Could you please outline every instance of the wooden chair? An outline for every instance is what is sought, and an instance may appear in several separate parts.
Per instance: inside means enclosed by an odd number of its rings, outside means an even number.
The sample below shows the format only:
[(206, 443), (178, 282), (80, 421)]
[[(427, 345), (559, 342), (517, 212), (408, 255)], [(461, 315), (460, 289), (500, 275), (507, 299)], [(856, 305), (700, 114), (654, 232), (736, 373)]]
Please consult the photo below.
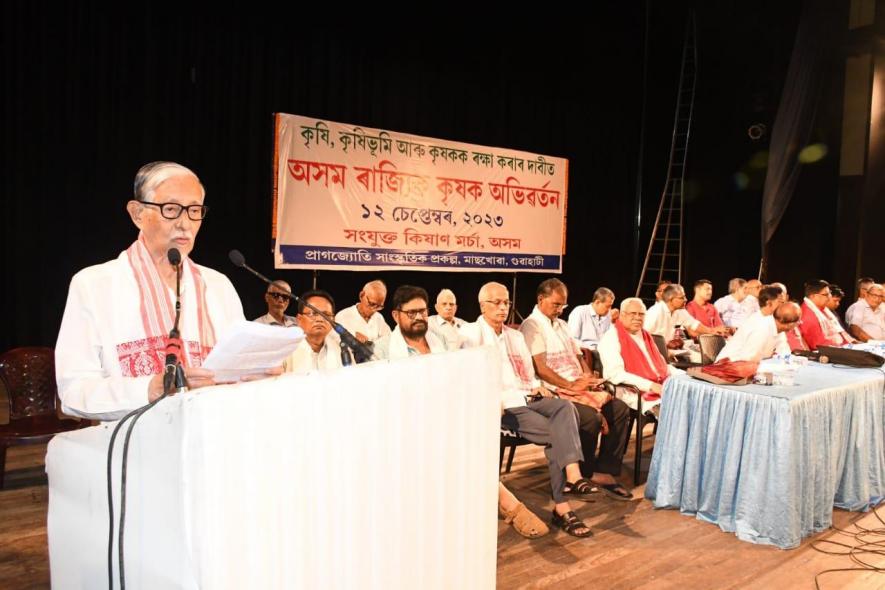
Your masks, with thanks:
[(72, 419), (61, 419), (58, 414), (58, 403), (53, 349), (44, 347), (19, 347), (0, 354), (0, 379), (8, 394), (9, 414), (9, 424), (0, 425), (0, 490), (4, 484), (6, 449), (11, 446), (43, 443), (48, 441), (57, 433), (91, 426), (91, 422)]

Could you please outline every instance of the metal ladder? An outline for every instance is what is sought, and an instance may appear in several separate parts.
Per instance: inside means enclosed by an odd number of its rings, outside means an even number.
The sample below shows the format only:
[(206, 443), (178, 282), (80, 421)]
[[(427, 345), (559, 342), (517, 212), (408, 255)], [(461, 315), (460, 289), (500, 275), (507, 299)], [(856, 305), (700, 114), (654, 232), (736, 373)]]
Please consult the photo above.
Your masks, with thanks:
[(688, 16), (683, 47), (679, 84), (667, 176), (635, 296), (640, 297), (649, 304), (654, 302), (657, 285), (664, 279), (675, 283), (681, 283), (682, 272), (684, 190), (684, 181), (695, 94), (697, 71), (696, 25), (693, 10)]

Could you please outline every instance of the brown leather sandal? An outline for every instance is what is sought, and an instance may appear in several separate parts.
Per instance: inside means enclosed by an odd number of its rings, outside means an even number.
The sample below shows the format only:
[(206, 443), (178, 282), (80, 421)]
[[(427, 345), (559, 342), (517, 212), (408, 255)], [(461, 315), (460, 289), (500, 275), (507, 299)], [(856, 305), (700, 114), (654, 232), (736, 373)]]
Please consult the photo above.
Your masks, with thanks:
[(521, 502), (511, 511), (505, 511), (499, 503), (499, 514), (508, 524), (512, 524), (516, 531), (521, 535), (527, 538), (537, 538), (546, 535), (549, 531), (547, 525)]

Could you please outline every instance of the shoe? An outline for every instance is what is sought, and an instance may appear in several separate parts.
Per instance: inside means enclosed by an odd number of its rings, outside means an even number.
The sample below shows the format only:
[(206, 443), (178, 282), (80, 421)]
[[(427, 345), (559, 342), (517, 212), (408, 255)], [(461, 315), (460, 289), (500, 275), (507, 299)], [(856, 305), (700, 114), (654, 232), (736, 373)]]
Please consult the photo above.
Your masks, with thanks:
[(567, 482), (563, 489), (563, 494), (567, 495), (579, 500), (587, 502), (594, 502), (591, 495), (599, 492), (599, 488), (594, 485), (588, 478), (583, 478), (573, 482)]
[(549, 529), (545, 523), (525, 506), (521, 501), (512, 511), (508, 512), (499, 504), (499, 515), (503, 518), (506, 523), (511, 524), (518, 533), (527, 538), (534, 539), (545, 535), (549, 533)]
[[(563, 515), (559, 515), (554, 508), (552, 512), (551, 524), (556, 527), (560, 528), (568, 534), (575, 537), (584, 538), (590, 537), (594, 534), (585, 523), (579, 519), (574, 511), (570, 511)], [(582, 530), (583, 528), (583, 532), (578, 532)]]
[(625, 501), (629, 501), (633, 499), (632, 493), (618, 483), (614, 483), (612, 484), (596, 484), (601, 492), (614, 499)]

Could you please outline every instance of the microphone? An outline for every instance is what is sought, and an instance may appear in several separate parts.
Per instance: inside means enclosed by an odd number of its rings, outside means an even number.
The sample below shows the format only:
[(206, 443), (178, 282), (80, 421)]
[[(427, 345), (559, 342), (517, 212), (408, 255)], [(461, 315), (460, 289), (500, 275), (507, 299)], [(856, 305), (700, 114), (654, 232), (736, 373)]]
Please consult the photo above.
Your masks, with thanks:
[(163, 382), (164, 388), (164, 395), (170, 395), (175, 391), (183, 391), (188, 385), (180, 361), (180, 355), (182, 347), (179, 330), (180, 312), (181, 304), (180, 300), (181, 256), (180, 251), (175, 247), (168, 249), (167, 256), (170, 263), (175, 267), (176, 275), (176, 294), (174, 323), (167, 340), (165, 362), (165, 370)]
[[(349, 348), (352, 351), (357, 363), (365, 362), (371, 359), (372, 355), (372, 351), (362, 343), (357, 340), (355, 336), (346, 329), (311, 304), (292, 294), (288, 294), (289, 299), (296, 302), (296, 303), (308, 308), (317, 313), (330, 324), (333, 330), (339, 335), (342, 345), (342, 362), (345, 366), (351, 363), (344, 363), (345, 348)], [(234, 249), (229, 252), (229, 258), (232, 263), (239, 268), (243, 268), (260, 279), (268, 285), (272, 284), (272, 281), (251, 267), (246, 263), (245, 258), (239, 250)]]

